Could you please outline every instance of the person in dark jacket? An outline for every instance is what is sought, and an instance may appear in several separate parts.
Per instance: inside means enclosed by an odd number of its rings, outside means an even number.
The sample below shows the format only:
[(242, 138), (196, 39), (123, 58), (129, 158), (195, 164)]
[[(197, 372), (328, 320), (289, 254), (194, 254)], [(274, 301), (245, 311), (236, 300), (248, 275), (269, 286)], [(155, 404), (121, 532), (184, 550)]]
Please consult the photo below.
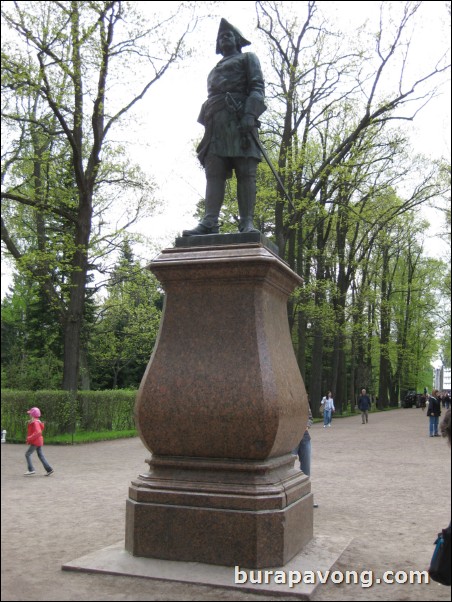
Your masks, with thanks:
[[(312, 413), (309, 406), (308, 415), (308, 421), (306, 427), (302, 437), (298, 445), (292, 452), (293, 454), (298, 456), (300, 463), (300, 468), (302, 472), (308, 476), (310, 476), (311, 472), (311, 438), (309, 430), (313, 423), (313, 418)], [(314, 502), (313, 507), (317, 509), (318, 504)]]
[(428, 399), (428, 406), (427, 415), (429, 418), (429, 431), (430, 437), (439, 437), (438, 429), (439, 423), (439, 418), (441, 414), (441, 403), (439, 399), (439, 394), (438, 390), (434, 389)]
[[(436, 547), (433, 555), (429, 569), (429, 574), (432, 579), (444, 585), (451, 586), (451, 522), (448, 526), (439, 533), (435, 543)], [(451, 423), (451, 411), (449, 407), (446, 412), (443, 420), (440, 425), (441, 435), (447, 438), (450, 447), (452, 442)]]
[(366, 389), (362, 389), (361, 394), (358, 401), (358, 407), (362, 414), (362, 424), (368, 424), (368, 413), (371, 407), (371, 401), (369, 397), (366, 392)]
[(261, 153), (257, 140), (259, 123), (258, 118), (266, 109), (264, 94), (264, 80), (259, 61), (256, 55), (250, 52), (242, 53), (242, 47), (250, 44), (237, 29), (225, 19), (221, 19), (217, 38), (216, 53), (224, 56), (210, 73), (207, 80), (208, 96), (202, 107), (198, 120), (205, 128), (205, 134), (197, 149), (198, 158), (205, 169), (206, 176), (205, 215), (196, 228), (183, 231), (183, 236), (214, 234), (219, 232), (218, 218), (224, 200), (226, 180), (230, 178), (234, 169), (237, 179), (237, 195), (239, 214), (239, 232), (258, 232), (253, 223), (256, 194), (256, 178), (257, 166), (261, 158)]
[(311, 457), (311, 438), (309, 430), (313, 423), (313, 419), (311, 410), (309, 407), (308, 416), (308, 421), (303, 436), (300, 441), (297, 447), (291, 452), (295, 455), (298, 455), (300, 463), (300, 470), (310, 477)]

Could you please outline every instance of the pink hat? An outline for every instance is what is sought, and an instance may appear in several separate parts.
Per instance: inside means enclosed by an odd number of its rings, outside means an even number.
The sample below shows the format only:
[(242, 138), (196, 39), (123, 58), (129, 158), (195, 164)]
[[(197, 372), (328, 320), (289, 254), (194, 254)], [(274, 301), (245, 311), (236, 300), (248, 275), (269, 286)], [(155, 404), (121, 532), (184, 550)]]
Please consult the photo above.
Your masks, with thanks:
[(38, 418), (41, 416), (41, 412), (39, 408), (35, 407), (32, 407), (31, 409), (26, 412), (31, 415), (33, 417)]

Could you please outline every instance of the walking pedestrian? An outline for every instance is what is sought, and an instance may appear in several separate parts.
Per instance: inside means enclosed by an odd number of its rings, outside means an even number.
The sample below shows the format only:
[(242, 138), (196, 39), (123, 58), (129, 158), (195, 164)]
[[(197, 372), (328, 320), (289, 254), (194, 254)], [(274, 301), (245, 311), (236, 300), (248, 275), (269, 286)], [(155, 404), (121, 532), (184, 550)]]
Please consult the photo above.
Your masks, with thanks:
[(29, 447), (25, 455), (28, 469), (24, 474), (24, 476), (30, 476), (36, 474), (31, 458), (32, 454), (36, 451), (38, 456), (46, 471), (46, 476), (50, 476), (54, 471), (47, 461), (42, 450), (44, 443), (42, 432), (44, 429), (44, 423), (40, 421), (41, 412), (38, 407), (33, 407), (26, 413), (30, 415), (27, 430), (27, 437), (26, 442), (29, 446)]
[(335, 410), (334, 402), (331, 391), (329, 391), (326, 396), (323, 397), (321, 404), (324, 408), (323, 417), (324, 415), (324, 428), (331, 427), (332, 419), (332, 415)]
[(441, 403), (439, 400), (439, 394), (438, 390), (434, 389), (428, 399), (428, 406), (427, 415), (429, 418), (429, 431), (430, 437), (439, 437), (438, 429), (439, 423), (439, 417), (441, 414)]
[(362, 389), (360, 397), (358, 401), (358, 407), (361, 411), (362, 415), (362, 424), (368, 424), (368, 413), (371, 407), (371, 402), (370, 397), (366, 394), (366, 389)]
[[(308, 419), (306, 427), (302, 437), (298, 445), (292, 452), (293, 454), (298, 456), (300, 463), (300, 468), (302, 472), (308, 476), (310, 476), (311, 472), (311, 438), (309, 430), (313, 423), (313, 418), (312, 413), (309, 406), (308, 415)], [(318, 504), (314, 502), (313, 507), (317, 509)]]
[(308, 415), (308, 419), (306, 427), (302, 437), (297, 447), (293, 450), (293, 454), (298, 456), (300, 463), (300, 467), (301, 471), (308, 476), (310, 476), (311, 458), (311, 438), (309, 430), (313, 423), (313, 419), (311, 410), (309, 407)]
[[(451, 586), (451, 522), (448, 526), (439, 533), (435, 543), (435, 549), (431, 561), (429, 569), (429, 574), (432, 579), (444, 585)], [(451, 429), (451, 410), (447, 409), (443, 420), (440, 425), (441, 435), (447, 438), (450, 447), (452, 438)]]

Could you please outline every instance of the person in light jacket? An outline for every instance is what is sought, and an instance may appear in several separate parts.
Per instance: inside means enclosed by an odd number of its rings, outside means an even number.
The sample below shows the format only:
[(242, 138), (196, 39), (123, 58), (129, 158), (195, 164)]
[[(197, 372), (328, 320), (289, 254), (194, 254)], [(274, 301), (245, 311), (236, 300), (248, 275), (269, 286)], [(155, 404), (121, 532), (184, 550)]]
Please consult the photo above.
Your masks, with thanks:
[(334, 401), (330, 390), (327, 395), (322, 399), (321, 403), (325, 409), (323, 414), (324, 418), (324, 428), (331, 427), (332, 419), (332, 413), (335, 412)]

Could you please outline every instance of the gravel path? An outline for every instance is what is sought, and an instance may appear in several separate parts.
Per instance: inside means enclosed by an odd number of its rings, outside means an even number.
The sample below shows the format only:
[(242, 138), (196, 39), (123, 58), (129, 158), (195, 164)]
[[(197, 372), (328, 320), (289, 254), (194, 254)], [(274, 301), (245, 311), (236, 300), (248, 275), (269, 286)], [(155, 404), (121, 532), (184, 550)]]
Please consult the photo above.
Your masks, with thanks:
[[(199, 600), (278, 600), (282, 599), (219, 588), (114, 576), (65, 572), (60, 565), (124, 539), (125, 507), (129, 482), (146, 468), (144, 461), (148, 454), (139, 438), (73, 446), (45, 446), (45, 455), (56, 472), (48, 479), (36, 457), (36, 476), (25, 477), (25, 445), (2, 444), (1, 508), (2, 544), (1, 586), (2, 600), (94, 600)], [(324, 429), (320, 423), (312, 426), (312, 488), (319, 508), (315, 510), (315, 534), (344, 536), (351, 539), (351, 543), (335, 565), (334, 570), (374, 571), (380, 578), (385, 571), (425, 570), (428, 566), (437, 531), (449, 524), (451, 479), (450, 451), (444, 438), (428, 438), (428, 421), (423, 411), (414, 408), (371, 414), (368, 425), (362, 425), (360, 416), (342, 419), (334, 418), (332, 428)], [(336, 584), (329, 582), (316, 588), (313, 600), (450, 600), (450, 589), (433, 582), (429, 584), (385, 584), (363, 587), (358, 584)]]

